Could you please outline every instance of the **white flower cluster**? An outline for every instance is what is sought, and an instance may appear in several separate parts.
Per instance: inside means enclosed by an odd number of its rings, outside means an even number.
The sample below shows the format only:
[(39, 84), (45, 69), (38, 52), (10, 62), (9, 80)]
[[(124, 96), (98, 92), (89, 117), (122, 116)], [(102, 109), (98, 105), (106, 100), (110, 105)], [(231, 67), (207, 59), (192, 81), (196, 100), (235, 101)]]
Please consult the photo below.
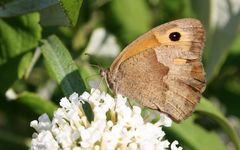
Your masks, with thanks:
[[(178, 143), (176, 140), (170, 145), (169, 141), (163, 139), (165, 134), (161, 126), (171, 126), (172, 120), (162, 113), (160, 120), (154, 124), (147, 122), (145, 122), (141, 115), (141, 109), (134, 105), (132, 109), (126, 105), (126, 99), (119, 95), (115, 99), (108, 94), (102, 93), (98, 90), (92, 89), (90, 94), (86, 92), (79, 96), (77, 93), (73, 93), (69, 98), (62, 98), (60, 102), (61, 107), (54, 114), (52, 122), (46, 114), (44, 114), (37, 119), (31, 122), (31, 126), (38, 132), (34, 133), (30, 149), (35, 150), (54, 150), (58, 149), (71, 150), (69, 149), (78, 150), (115, 150), (113, 149), (123, 150), (127, 149), (132, 150), (142, 149), (143, 150), (161, 150), (165, 149), (182, 150), (182, 147), (177, 147)], [(82, 107), (83, 102), (86, 101), (91, 105), (94, 115), (93, 122), (89, 123)]]

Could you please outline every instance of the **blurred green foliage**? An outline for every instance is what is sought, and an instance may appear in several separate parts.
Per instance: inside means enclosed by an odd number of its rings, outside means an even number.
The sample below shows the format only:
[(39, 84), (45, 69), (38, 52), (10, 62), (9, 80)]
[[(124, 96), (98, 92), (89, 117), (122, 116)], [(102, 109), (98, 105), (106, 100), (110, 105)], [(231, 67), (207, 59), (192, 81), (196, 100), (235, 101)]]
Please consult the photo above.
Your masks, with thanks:
[[(71, 1), (63, 0), (41, 0), (37, 1), (23, 0), (5, 0), (0, 2), (0, 109), (0, 149), (27, 149), (33, 132), (29, 125), (32, 120), (36, 119), (40, 114), (45, 113), (51, 114), (56, 108), (61, 97), (66, 96), (75, 91), (81, 92), (90, 88), (88, 82), (90, 78), (99, 78), (99, 69), (93, 65), (109, 66), (116, 55), (112, 47), (118, 45), (122, 49), (141, 34), (160, 24), (176, 19), (190, 17), (199, 19), (204, 25), (207, 34), (203, 57), (208, 83), (202, 99), (193, 116), (180, 124), (174, 124), (172, 128), (166, 129), (170, 139), (177, 139), (185, 149), (211, 150), (216, 149), (240, 149), (240, 143), (239, 139), (240, 129), (240, 26), (240, 1), (224, 0), (213, 1), (205, 0), (109, 0), (75, 0)], [(104, 33), (101, 38), (94, 41), (93, 35), (99, 27), (108, 32)], [(90, 45), (91, 40), (100, 45)], [(107, 88), (101, 84), (102, 90)], [(104, 51), (99, 51), (101, 46)]]

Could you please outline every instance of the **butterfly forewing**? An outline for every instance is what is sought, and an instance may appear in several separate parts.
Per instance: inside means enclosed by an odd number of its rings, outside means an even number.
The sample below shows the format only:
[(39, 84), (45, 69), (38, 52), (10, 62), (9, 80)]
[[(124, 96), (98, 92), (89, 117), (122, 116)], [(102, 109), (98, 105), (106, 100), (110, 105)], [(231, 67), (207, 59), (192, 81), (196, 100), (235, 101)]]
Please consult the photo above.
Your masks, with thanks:
[(204, 43), (204, 30), (200, 22), (195, 19), (182, 19), (174, 21), (159, 26), (151, 30), (140, 37), (126, 47), (115, 60), (111, 66), (110, 70), (107, 74), (108, 82), (112, 85), (113, 91), (128, 97), (137, 101), (144, 106), (164, 112), (171, 116), (175, 121), (179, 122), (191, 115), (196, 105), (199, 101), (205, 86), (205, 73), (201, 62), (202, 50)]

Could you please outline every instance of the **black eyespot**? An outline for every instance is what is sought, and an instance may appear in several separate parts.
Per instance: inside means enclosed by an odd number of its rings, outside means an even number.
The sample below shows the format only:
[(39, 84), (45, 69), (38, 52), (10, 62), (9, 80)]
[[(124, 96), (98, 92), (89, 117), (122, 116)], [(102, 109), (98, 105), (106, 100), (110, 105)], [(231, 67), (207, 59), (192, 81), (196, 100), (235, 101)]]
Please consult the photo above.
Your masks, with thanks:
[(178, 32), (173, 32), (169, 34), (169, 39), (172, 41), (179, 41), (181, 37), (181, 34)]

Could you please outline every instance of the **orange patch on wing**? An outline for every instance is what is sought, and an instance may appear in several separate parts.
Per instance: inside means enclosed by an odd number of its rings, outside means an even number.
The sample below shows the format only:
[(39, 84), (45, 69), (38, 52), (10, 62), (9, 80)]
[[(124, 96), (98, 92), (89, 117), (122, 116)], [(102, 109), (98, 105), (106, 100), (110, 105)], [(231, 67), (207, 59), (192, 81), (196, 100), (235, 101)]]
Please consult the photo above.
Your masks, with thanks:
[(148, 33), (144, 36), (140, 37), (140, 38), (129, 45), (119, 54), (118, 59), (114, 59), (116, 60), (112, 63), (111, 68), (115, 68), (118, 64), (124, 61), (129, 58), (134, 56), (143, 51), (147, 49), (152, 48), (161, 44), (155, 37), (153, 34), (149, 33)]
[(173, 60), (173, 63), (176, 64), (184, 64), (188, 61), (185, 59), (177, 58)]

